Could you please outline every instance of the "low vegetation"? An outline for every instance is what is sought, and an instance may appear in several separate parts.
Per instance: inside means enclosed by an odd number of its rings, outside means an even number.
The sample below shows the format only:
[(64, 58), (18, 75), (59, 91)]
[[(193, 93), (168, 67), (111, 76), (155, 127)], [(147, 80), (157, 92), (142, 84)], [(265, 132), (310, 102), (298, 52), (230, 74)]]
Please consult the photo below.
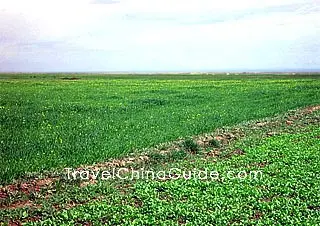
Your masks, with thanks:
[[(0, 195), (0, 225), (184, 225), (298, 225), (302, 222), (306, 225), (320, 224), (319, 167), (320, 126), (319, 81), (315, 79), (263, 79), (247, 80), (237, 79), (219, 80), (211, 78), (197, 80), (151, 79), (87, 79), (62, 79), (1, 80), (1, 101), (1, 155), (2, 159)], [(88, 172), (88, 174), (73, 174), (67, 171)], [(111, 173), (110, 178), (100, 173), (104, 171)], [(119, 173), (112, 178), (112, 170)], [(132, 178), (132, 172), (141, 176)], [(14, 87), (19, 88), (19, 92), (13, 92)], [(123, 97), (120, 107), (118, 97)], [(107, 113), (101, 110), (109, 106)], [(75, 106), (82, 110), (72, 111)], [(118, 96), (112, 101), (111, 95)], [(75, 90), (85, 90), (81, 93)], [(51, 110), (45, 111), (45, 106)]]
[(1, 159), (0, 172), (0, 183), (6, 183), (34, 172), (96, 163), (112, 158), (117, 158), (158, 144), (212, 131), (219, 127), (236, 124), (241, 122), (270, 116), (300, 107), (317, 104), (320, 97), (320, 80), (312, 78), (283, 79), (283, 75), (255, 76), (251, 75), (225, 76), (225, 81), (218, 75), (201, 75), (197, 80), (195, 75), (159, 76), (145, 75), (128, 77), (119, 75), (116, 79), (112, 76), (103, 76), (92, 78), (88, 76), (80, 76), (75, 79), (64, 79), (69, 75), (57, 75), (58, 77), (35, 75), (14, 75), (17, 79), (7, 79), (5, 75), (0, 75), (0, 86), (0, 155)]

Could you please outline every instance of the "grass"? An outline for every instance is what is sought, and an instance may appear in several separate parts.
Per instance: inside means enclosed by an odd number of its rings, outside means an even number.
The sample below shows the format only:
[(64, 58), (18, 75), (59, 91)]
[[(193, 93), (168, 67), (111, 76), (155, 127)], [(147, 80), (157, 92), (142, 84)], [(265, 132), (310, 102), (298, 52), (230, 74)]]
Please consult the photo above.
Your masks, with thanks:
[(213, 139), (209, 141), (209, 144), (214, 147), (217, 148), (219, 148), (221, 146), (220, 141), (216, 139)]
[[(159, 150), (145, 150), (143, 154), (149, 156), (148, 162), (132, 163), (121, 167), (159, 171), (171, 173), (171, 169), (181, 169), (185, 171), (204, 170), (220, 173), (217, 177), (200, 180), (196, 178), (186, 179), (165, 179), (105, 180), (98, 179), (95, 183), (81, 186), (83, 182), (76, 180), (67, 180), (61, 177), (59, 181), (37, 192), (26, 194), (22, 192), (11, 193), (3, 206), (16, 206), (24, 200), (30, 200), (34, 205), (12, 208), (0, 208), (0, 219), (5, 223), (24, 223), (28, 225), (175, 225), (183, 224), (190, 225), (315, 225), (320, 224), (320, 198), (319, 194), (320, 182), (318, 173), (320, 164), (319, 150), (320, 140), (320, 113), (319, 109), (312, 111), (292, 111), (273, 117), (245, 122), (229, 127), (222, 127), (210, 133), (169, 144)], [(198, 152), (186, 152), (184, 144), (189, 143), (197, 144)], [(212, 149), (211, 137), (221, 137), (218, 149)], [(261, 172), (259, 177), (252, 177), (250, 172)], [(210, 141), (205, 144), (198, 144), (206, 138)], [(212, 150), (218, 151), (218, 155), (212, 156)], [(233, 172), (230, 178), (229, 172)]]
[(197, 143), (191, 139), (189, 138), (190, 139), (186, 139), (182, 144), (183, 147), (186, 151), (194, 154), (199, 152), (199, 147)]
[(126, 76), (94, 77), (79, 75), (79, 80), (62, 79), (61, 75), (46, 78), (40, 75), (16, 75), (16, 80), (3, 74), (0, 83), (0, 155), (1, 159), (0, 172), (0, 183), (4, 184), (27, 175), (31, 172), (40, 172), (46, 170), (59, 169), (78, 166), (82, 164), (91, 164), (133, 153), (144, 148), (152, 147), (160, 143), (175, 140), (179, 138), (212, 131), (222, 126), (231, 125), (244, 121), (266, 117), (285, 112), (290, 109), (316, 104), (320, 98), (320, 81), (317, 76), (306, 79), (299, 78), (295, 79), (279, 77), (270, 75), (259, 78), (253, 76), (249, 79), (243, 75), (231, 77), (225, 80), (218, 76), (202, 76), (198, 79), (194, 79), (195, 75), (183, 76), (159, 76), (159, 80), (152, 76)]

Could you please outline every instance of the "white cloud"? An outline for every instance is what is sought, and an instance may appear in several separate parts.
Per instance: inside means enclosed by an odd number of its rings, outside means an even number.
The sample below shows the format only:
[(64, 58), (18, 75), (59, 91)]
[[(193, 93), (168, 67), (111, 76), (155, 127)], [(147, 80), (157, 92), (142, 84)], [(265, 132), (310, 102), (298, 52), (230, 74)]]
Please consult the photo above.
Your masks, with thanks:
[[(168, 67), (175, 68), (214, 68), (221, 65), (226, 68), (230, 68), (243, 65), (249, 67), (257, 65), (262, 67), (275, 66), (295, 66), (290, 62), (296, 62), (298, 68), (312, 61), (314, 67), (320, 67), (320, 60), (310, 59), (301, 59), (304, 55), (309, 58), (315, 57), (320, 52), (319, 48), (320, 20), (319, 1), (305, 0), (244, 0), (240, 1), (234, 0), (217, 1), (213, 0), (123, 0), (119, 1), (103, 0), (0, 0), (0, 70), (5, 70), (6, 65), (15, 65), (15, 62), (24, 62), (27, 57), (29, 62), (23, 64), (22, 70), (27, 70), (29, 64), (42, 62), (51, 71), (55, 61), (59, 62), (61, 67), (76, 71), (78, 62), (87, 63), (89, 68), (100, 67), (99, 69), (107, 70), (111, 67), (120, 70), (132, 70), (143, 69), (144, 65), (150, 69), (159, 68), (164, 70)], [(108, 67), (103, 68), (103, 62), (107, 62)], [(87, 61), (94, 58), (96, 63)], [(315, 50), (309, 53), (312, 46)], [(53, 63), (50, 67), (50, 59)]]

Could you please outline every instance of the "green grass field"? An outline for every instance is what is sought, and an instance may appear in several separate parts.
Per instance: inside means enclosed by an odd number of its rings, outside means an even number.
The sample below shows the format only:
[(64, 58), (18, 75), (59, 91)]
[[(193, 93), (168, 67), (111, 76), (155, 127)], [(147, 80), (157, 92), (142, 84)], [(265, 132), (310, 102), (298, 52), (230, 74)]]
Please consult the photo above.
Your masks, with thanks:
[[(59, 179), (43, 189), (25, 193), (23, 189), (0, 193), (0, 225), (16, 221), (32, 224), (81, 225), (99, 224), (120, 225), (167, 225), (188, 224), (192, 225), (265, 224), (272, 225), (276, 222), (283, 225), (303, 222), (307, 225), (320, 224), (319, 167), (319, 115), (318, 110), (308, 115), (292, 116), (296, 122), (286, 121), (290, 110), (320, 104), (320, 75), (229, 75), (125, 75), (104, 76), (78, 75), (0, 75), (0, 182), (4, 185), (17, 181), (28, 181), (34, 178), (45, 178), (49, 175), (59, 175)], [(176, 180), (99, 181), (84, 187), (80, 180), (69, 181), (62, 176), (65, 167), (75, 167), (103, 162), (112, 159), (120, 159), (128, 155), (132, 156), (147, 155), (149, 160), (143, 166), (148, 169), (165, 170), (172, 168), (217, 170), (221, 172), (261, 169), (264, 177), (260, 180), (223, 180), (205, 181), (180, 179)], [(192, 141), (180, 144), (164, 156), (152, 147), (168, 142), (159, 149), (167, 150), (171, 141), (212, 132), (222, 128), (241, 129), (242, 135), (233, 135), (227, 143), (214, 142), (206, 146)], [(276, 124), (255, 128), (256, 121), (267, 117)], [(133, 163), (132, 168), (141, 169), (141, 163)], [(278, 133), (269, 137), (264, 134), (273, 132)], [(213, 156), (209, 155), (214, 151), (218, 152)], [(242, 150), (235, 154), (234, 150)]]
[(27, 172), (37, 172), (59, 167), (75, 166), (85, 163), (90, 164), (114, 157), (118, 157), (137, 150), (182, 137), (208, 132), (222, 126), (235, 124), (243, 121), (271, 116), (292, 109), (318, 103), (320, 98), (320, 79), (263, 79), (245, 80), (240, 78), (229, 80), (202, 79), (196, 80), (187, 78), (183, 80), (157, 80), (142, 76), (141, 78), (127, 79), (108, 79), (76, 80), (78, 81), (37, 79), (25, 80), (0, 80), (0, 125), (1, 153), (0, 178), (2, 182), (8, 181), (21, 176)]

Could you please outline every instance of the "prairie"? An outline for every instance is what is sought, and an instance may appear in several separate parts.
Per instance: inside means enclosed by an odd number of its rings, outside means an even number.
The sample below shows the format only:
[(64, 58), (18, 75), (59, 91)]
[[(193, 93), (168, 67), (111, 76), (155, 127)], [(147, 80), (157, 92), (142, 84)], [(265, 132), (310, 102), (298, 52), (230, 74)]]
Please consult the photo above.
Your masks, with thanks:
[[(0, 75), (0, 181), (3, 186), (0, 213), (4, 223), (13, 222), (55, 224), (101, 224), (148, 225), (161, 224), (165, 225), (188, 224), (196, 225), (207, 224), (271, 224), (278, 221), (283, 224), (298, 223), (301, 219), (311, 224), (319, 222), (319, 198), (316, 192), (320, 185), (317, 180), (319, 141), (319, 115), (317, 106), (306, 115), (304, 108), (320, 105), (320, 80), (318, 75), (127, 75)], [(237, 172), (249, 169), (262, 170), (264, 177), (260, 180), (216, 180), (212, 181), (190, 180), (107, 180), (89, 181), (84, 184), (79, 179), (68, 181), (65, 177), (64, 167), (75, 168), (89, 166), (98, 166), (105, 162), (127, 159), (135, 170), (141, 168), (141, 162), (135, 162), (136, 156), (145, 157), (144, 168), (157, 170), (205, 168), (222, 172), (233, 170)], [(30, 193), (28, 188), (36, 185), (28, 182), (41, 178), (56, 178)], [(211, 136), (211, 142), (198, 139), (216, 131), (222, 132)], [(12, 191), (8, 193), (8, 185), (21, 184)], [(20, 186), (24, 184), (28, 187), (24, 191)], [(114, 165), (103, 165), (106, 169)], [(272, 122), (264, 124), (259, 121)]]

